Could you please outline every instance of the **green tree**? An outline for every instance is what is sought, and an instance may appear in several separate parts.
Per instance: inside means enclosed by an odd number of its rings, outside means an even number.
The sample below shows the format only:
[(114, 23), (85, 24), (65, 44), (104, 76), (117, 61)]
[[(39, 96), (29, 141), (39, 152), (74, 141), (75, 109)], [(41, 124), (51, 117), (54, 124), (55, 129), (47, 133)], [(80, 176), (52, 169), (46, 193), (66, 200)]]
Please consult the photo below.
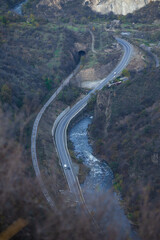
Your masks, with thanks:
[(91, 111), (93, 110), (96, 103), (97, 98), (97, 94), (95, 93), (93, 94), (92, 94), (88, 102), (87, 108), (90, 112)]
[(52, 79), (51, 79), (48, 77), (46, 77), (45, 80), (45, 84), (47, 89), (50, 90), (51, 90), (52, 86)]
[(6, 84), (4, 84), (1, 89), (0, 95), (1, 97), (2, 102), (9, 102), (7, 103), (11, 102), (12, 95), (12, 91), (10, 87)]
[(122, 72), (122, 75), (126, 77), (130, 77), (130, 72), (126, 69), (125, 68)]
[(0, 21), (5, 25), (7, 25), (7, 18), (4, 16), (0, 16)]

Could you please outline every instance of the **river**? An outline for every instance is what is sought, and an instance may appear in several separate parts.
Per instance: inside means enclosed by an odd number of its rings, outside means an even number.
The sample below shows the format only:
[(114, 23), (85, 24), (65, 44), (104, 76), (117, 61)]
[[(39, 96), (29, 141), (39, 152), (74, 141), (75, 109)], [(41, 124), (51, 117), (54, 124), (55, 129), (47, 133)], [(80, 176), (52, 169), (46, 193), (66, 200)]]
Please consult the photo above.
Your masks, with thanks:
[(113, 175), (111, 170), (106, 163), (106, 162), (100, 160), (93, 156), (93, 151), (91, 145), (89, 144), (87, 131), (89, 124), (91, 124), (92, 120), (92, 116), (85, 116), (85, 117), (77, 122), (76, 123), (71, 129), (69, 133), (69, 138), (72, 143), (74, 147), (74, 151), (76, 155), (76, 157), (82, 159), (83, 163), (90, 169), (90, 171), (84, 182), (81, 187), (85, 189), (85, 191), (93, 192), (104, 191), (108, 190), (111, 187)]
[(14, 7), (12, 11), (14, 11), (16, 14), (21, 15), (22, 15), (22, 6), (26, 3), (27, 3), (28, 0), (26, 0), (18, 4)]

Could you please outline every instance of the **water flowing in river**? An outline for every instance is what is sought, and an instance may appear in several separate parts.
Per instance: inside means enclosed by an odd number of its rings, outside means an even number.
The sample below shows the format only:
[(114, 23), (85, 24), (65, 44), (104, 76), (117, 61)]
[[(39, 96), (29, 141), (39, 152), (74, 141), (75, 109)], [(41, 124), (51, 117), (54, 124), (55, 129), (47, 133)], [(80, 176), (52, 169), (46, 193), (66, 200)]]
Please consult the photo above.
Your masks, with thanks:
[(84, 182), (84, 183), (81, 188), (85, 188), (85, 190), (93, 192), (94, 191), (104, 191), (111, 187), (112, 181), (112, 177), (113, 175), (111, 170), (106, 163), (106, 162), (100, 160), (93, 156), (93, 151), (91, 145), (89, 144), (87, 130), (89, 125), (92, 121), (92, 117), (87, 116), (77, 122), (71, 129), (69, 135), (69, 137), (74, 147), (74, 152), (75, 150), (76, 157), (82, 159), (84, 164), (88, 167), (89, 167), (90, 171)]
[(16, 5), (13, 10), (16, 14), (21, 15), (22, 15), (22, 6), (26, 3), (27, 3), (28, 0), (26, 0), (22, 2), (21, 3)]

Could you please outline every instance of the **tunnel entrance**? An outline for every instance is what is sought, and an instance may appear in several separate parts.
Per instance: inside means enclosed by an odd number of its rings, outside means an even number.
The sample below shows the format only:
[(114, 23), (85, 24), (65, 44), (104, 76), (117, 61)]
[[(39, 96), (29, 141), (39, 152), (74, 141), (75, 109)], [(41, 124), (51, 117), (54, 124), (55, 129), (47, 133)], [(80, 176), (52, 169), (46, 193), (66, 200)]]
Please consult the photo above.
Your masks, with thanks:
[(87, 53), (86, 52), (82, 50), (78, 52), (79, 57), (83, 56)]

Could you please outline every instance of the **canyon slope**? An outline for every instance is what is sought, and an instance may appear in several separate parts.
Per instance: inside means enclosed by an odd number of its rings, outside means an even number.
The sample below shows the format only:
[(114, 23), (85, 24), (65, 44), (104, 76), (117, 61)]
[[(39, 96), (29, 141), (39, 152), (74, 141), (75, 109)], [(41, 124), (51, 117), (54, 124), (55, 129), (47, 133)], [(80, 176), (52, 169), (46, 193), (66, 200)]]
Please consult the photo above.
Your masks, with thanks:
[(84, 3), (91, 7), (93, 11), (99, 12), (103, 14), (105, 14), (111, 12), (116, 13), (114, 14), (119, 14), (126, 15), (129, 13), (131, 13), (143, 7), (151, 2), (155, 2), (157, 0), (85, 0)]
[(91, 8), (94, 11), (98, 13), (105, 14), (112, 12), (117, 15), (126, 15), (129, 13), (133, 13), (133, 12), (142, 8), (152, 2), (159, 2), (160, 0), (77, 0), (73, 5), (73, 1), (71, 0), (41, 0), (36, 4), (37, 8), (41, 7), (45, 7), (54, 8), (58, 10), (63, 9), (67, 6), (73, 7), (74, 4), (83, 6), (87, 6)]

